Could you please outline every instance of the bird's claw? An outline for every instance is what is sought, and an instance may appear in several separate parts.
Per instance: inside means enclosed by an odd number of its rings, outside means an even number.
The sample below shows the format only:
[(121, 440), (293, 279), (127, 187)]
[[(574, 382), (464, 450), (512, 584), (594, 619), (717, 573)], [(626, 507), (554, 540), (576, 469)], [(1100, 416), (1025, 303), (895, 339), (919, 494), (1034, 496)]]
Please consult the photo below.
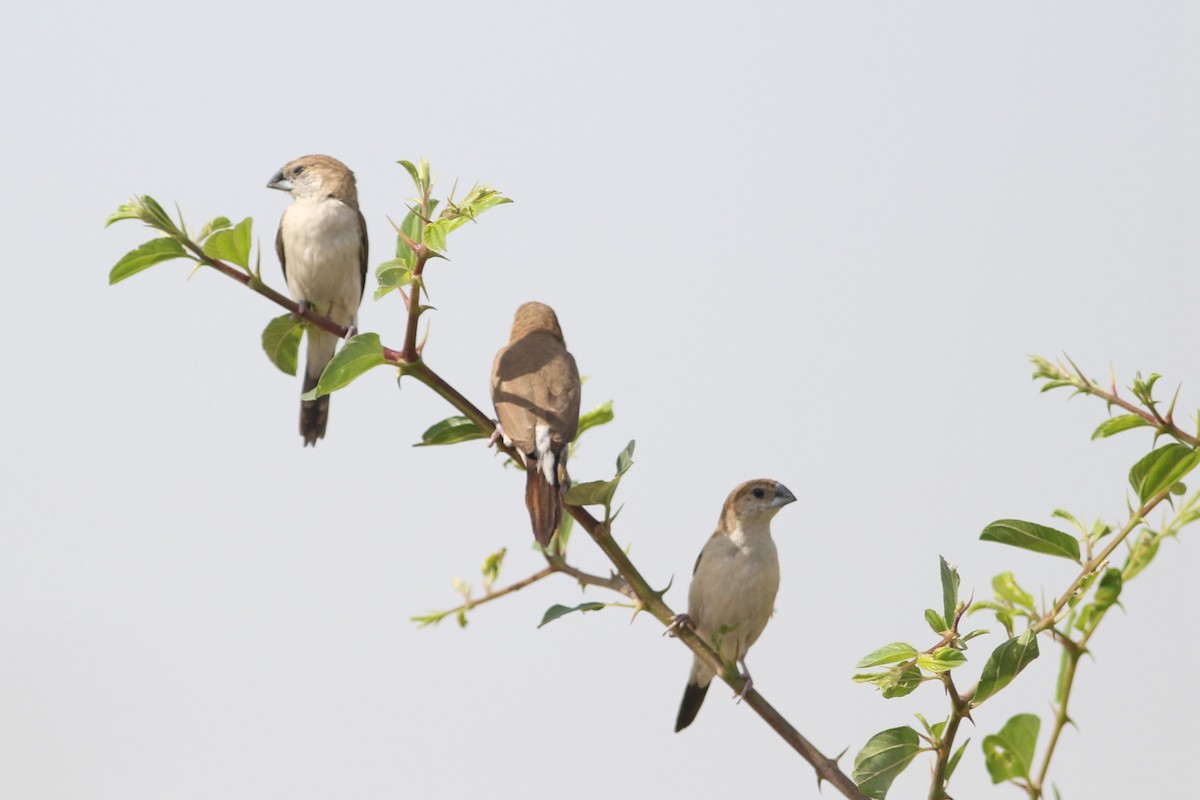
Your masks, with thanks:
[(347, 341), (352, 338), (358, 334), (358, 329), (356, 323), (352, 323), (347, 326), (345, 335), (343, 338)]
[(740, 704), (751, 690), (753, 686), (753, 681), (748, 672), (741, 675), (744, 682), (742, 690), (735, 695), (736, 702)]
[(681, 613), (676, 615), (668, 625), (662, 636), (674, 635), (677, 630), (683, 627), (687, 627), (695, 631), (695, 624), (688, 614)]
[[(497, 421), (495, 424), (495, 428), (490, 437), (486, 446), (490, 448), (495, 445), (497, 441), (504, 440), (505, 436), (502, 425)], [(509, 444), (506, 440), (505, 444)]]

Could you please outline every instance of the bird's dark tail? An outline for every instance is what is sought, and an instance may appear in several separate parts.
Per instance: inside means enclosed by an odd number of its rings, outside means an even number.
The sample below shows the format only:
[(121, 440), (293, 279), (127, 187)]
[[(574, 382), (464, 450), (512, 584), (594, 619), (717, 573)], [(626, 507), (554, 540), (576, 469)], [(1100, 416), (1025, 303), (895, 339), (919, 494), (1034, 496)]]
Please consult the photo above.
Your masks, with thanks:
[(542, 458), (551, 459), (554, 465), (550, 471), (556, 477), (554, 482), (548, 481), (537, 460), (530, 458), (527, 462), (526, 504), (530, 514), (532, 528), (536, 539), (542, 547), (547, 547), (561, 522), (563, 510), (562, 495), (558, 481), (559, 470), (557, 453), (551, 452), (545, 454)]
[(675, 732), (681, 731), (693, 722), (704, 700), (710, 684), (701, 685), (689, 681), (682, 699), (675, 726)]
[[(301, 400), (301, 406), (299, 424), (299, 430), (304, 440), (305, 446), (311, 445), (315, 446), (317, 440), (324, 437), (328, 418), (330, 395), (324, 395), (314, 400)], [(308, 392), (317, 386), (321, 372), (314, 373), (306, 371), (303, 386), (303, 392)]]

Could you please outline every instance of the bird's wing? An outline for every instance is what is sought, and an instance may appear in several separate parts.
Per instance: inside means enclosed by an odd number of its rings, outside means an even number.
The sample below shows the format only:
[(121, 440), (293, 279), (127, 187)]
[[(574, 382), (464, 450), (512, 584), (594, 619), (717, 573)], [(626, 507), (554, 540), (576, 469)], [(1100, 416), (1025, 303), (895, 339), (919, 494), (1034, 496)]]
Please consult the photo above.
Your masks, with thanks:
[[(277, 231), (275, 243), (277, 255), (286, 281), (287, 276), (286, 269), (286, 262), (282, 228), (283, 228), (282, 219)], [(365, 268), (365, 259), (364, 261), (364, 270)]]
[(368, 258), (368, 241), (367, 228), (363, 214), (356, 207), (355, 210), (357, 214), (358, 218), (361, 240), (360, 265), (360, 302), (362, 294), (365, 292)]
[(550, 360), (543, 369), (545, 396), (541, 404), (552, 427), (552, 440), (556, 443), (565, 444), (574, 440), (577, 432), (580, 404), (581, 385), (575, 361), (572, 355), (563, 348), (560, 353)]

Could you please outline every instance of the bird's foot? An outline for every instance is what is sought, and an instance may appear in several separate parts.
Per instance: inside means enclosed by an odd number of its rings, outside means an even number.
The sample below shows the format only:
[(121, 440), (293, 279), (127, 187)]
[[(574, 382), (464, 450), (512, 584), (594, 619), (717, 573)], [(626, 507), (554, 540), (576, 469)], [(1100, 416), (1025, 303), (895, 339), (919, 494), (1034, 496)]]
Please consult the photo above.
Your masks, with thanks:
[(345, 335), (343, 340), (348, 340), (352, 338), (358, 334), (358, 329), (356, 324), (352, 322), (347, 326)]
[(743, 687), (741, 691), (735, 695), (739, 704), (747, 695), (751, 690), (753, 686), (753, 681), (748, 669), (748, 667), (743, 657), (742, 659), (738, 659), (737, 664), (740, 668), (740, 676), (743, 681)]
[(695, 630), (696, 624), (687, 613), (680, 613), (675, 616), (664, 631), (663, 636), (672, 635), (680, 628), (685, 627)]
[(502, 426), (497, 420), (495, 423), (495, 428), (488, 441), (487, 446), (490, 448), (494, 446), (497, 441), (504, 441), (505, 445), (511, 445), (511, 440), (508, 439), (505, 434)]
[(742, 690), (735, 695), (737, 703), (742, 702), (753, 687), (753, 680), (748, 672), (743, 672), (741, 676), (744, 682)]

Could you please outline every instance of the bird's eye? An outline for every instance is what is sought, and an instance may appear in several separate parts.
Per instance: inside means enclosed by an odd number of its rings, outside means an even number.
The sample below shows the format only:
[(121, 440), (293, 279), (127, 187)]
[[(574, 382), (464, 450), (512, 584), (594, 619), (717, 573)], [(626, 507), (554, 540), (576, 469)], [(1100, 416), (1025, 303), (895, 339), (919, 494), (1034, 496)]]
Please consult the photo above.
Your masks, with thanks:
[(752, 494), (757, 498), (763, 498), (765, 494), (763, 488), (754, 488)]
[(294, 168), (292, 172), (294, 176), (299, 176), (305, 171), (305, 167), (303, 165), (299, 165)]

